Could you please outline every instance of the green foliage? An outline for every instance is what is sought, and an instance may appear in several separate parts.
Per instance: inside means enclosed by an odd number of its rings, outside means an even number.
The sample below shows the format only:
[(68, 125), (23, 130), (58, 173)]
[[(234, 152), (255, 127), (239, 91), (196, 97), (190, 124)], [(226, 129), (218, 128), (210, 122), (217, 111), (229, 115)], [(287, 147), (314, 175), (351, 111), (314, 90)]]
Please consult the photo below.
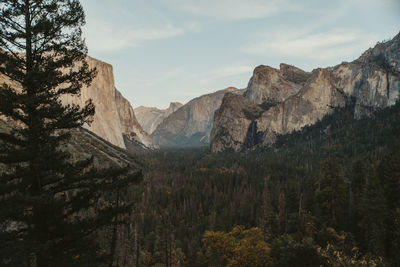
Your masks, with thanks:
[(293, 236), (289, 235), (283, 235), (275, 239), (271, 245), (271, 256), (274, 260), (274, 266), (302, 266), (306, 267), (317, 266), (321, 266), (324, 261), (320, 254), (319, 256), (318, 249), (319, 247), (311, 237), (305, 237), (300, 240), (296, 240)]
[(264, 242), (263, 235), (260, 229), (256, 228), (246, 229), (242, 226), (236, 226), (230, 233), (206, 231), (202, 239), (205, 261), (203, 262), (209, 266), (246, 267), (268, 266), (271, 261), (270, 255), (270, 250), (266, 243)]
[[(314, 255), (302, 259), (306, 266), (308, 258), (312, 262), (326, 259), (318, 253), (318, 248), (334, 253), (344, 253), (346, 260), (351, 259), (357, 254), (356, 260), (382, 257), (387, 265), (397, 258), (386, 250), (398, 242), (399, 233), (398, 229), (399, 221), (396, 216), (397, 206), (393, 205), (388, 208), (388, 203), (396, 202), (396, 178), (388, 173), (396, 173), (396, 158), (392, 152), (400, 143), (400, 104), (378, 112), (370, 118), (354, 120), (351, 107), (338, 110), (313, 126), (306, 127), (300, 131), (280, 137), (274, 147), (243, 153), (228, 153), (211, 154), (205, 149), (162, 150), (145, 155), (149, 166), (144, 185), (141, 210), (143, 217), (139, 223), (143, 225), (141, 249), (157, 256), (156, 239), (159, 234), (153, 229), (163, 225), (157, 214), (168, 211), (172, 244), (183, 251), (189, 266), (202, 266), (207, 259), (201, 247), (201, 241), (206, 231), (227, 233), (237, 225), (243, 225), (247, 228), (257, 227), (262, 230), (264, 238), (271, 247), (271, 256), (277, 264), (287, 256), (307, 253)], [(368, 189), (371, 180), (376, 178), (385, 194), (377, 194)], [(345, 243), (336, 239), (327, 231), (328, 226), (345, 237)], [(385, 189), (383, 180), (392, 182), (392, 186)], [(279, 240), (289, 235), (293, 241)], [(372, 243), (384, 249), (376, 250)], [(283, 248), (276, 250), (280, 241)], [(222, 254), (214, 255), (216, 261)], [(357, 253), (350, 253), (354, 247)], [(221, 264), (228, 264), (221, 258)], [(369, 241), (370, 235), (375, 241)], [(293, 260), (298, 256), (290, 256)]]
[(315, 192), (318, 203), (321, 210), (321, 214), (327, 223), (337, 225), (346, 214), (347, 192), (348, 191), (347, 186), (346, 180), (341, 172), (340, 167), (335, 158), (327, 158), (321, 161), (320, 176), (317, 182), (317, 188)]
[[(94, 167), (93, 158), (78, 160), (73, 160), (67, 150), (62, 148), (70, 139), (72, 130), (91, 122), (95, 107), (90, 100), (82, 107), (75, 105), (63, 105), (59, 97), (65, 95), (79, 95), (82, 86), (90, 84), (96, 73), (96, 69), (90, 69), (85, 59), (87, 50), (81, 35), (81, 28), (85, 22), (83, 10), (78, 0), (25, 0), (9, 1), (0, 2), (0, 73), (5, 81), (0, 86), (0, 114), (8, 119), (14, 129), (0, 132), (0, 161), (5, 167), (0, 174), (0, 265), (17, 266), (99, 266), (99, 264), (112, 261), (95, 240), (99, 230), (111, 224), (116, 225), (122, 221), (122, 214), (131, 209), (130, 205), (122, 199), (124, 189), (141, 178), (141, 173), (128, 167), (120, 168), (115, 167), (101, 170)], [(110, 249), (112, 253), (116, 242), (112, 242)]]
[(382, 258), (365, 256), (361, 255), (359, 248), (355, 246), (348, 234), (343, 232), (337, 233), (335, 229), (331, 228), (325, 228), (321, 232), (325, 237), (327, 241), (326, 246), (322, 248), (318, 248), (318, 253), (323, 260), (326, 266), (361, 266), (365, 267), (370, 266), (383, 266)]
[(257, 119), (261, 116), (264, 111), (264, 110), (260, 108), (257, 106), (248, 106), (250, 107), (243, 108), (243, 112), (246, 118), (247, 119), (253, 121)]

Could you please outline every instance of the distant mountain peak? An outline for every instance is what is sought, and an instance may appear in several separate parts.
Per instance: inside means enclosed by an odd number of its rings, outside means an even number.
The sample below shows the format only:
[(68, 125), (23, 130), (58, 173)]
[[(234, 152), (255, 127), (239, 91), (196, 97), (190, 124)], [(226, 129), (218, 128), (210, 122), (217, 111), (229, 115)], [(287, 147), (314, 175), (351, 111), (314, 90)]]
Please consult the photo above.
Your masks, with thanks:
[(176, 110), (164, 119), (151, 134), (153, 141), (161, 147), (174, 147), (197, 146), (204, 146), (209, 145), (210, 135), (213, 123), (215, 110), (221, 105), (222, 99), (226, 93), (230, 92), (233, 93), (241, 91), (233, 87), (228, 87), (228, 88), (194, 98), (187, 103)]

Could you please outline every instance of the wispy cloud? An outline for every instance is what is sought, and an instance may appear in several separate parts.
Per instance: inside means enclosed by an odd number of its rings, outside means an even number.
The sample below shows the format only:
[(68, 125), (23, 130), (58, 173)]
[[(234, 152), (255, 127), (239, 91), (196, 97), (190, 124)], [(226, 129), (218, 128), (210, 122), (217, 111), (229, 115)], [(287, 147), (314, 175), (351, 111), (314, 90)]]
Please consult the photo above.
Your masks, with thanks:
[[(156, 77), (152, 76), (152, 80), (142, 80), (142, 83), (146, 86), (159, 86), (165, 84), (168, 80), (173, 79), (178, 79), (181, 81), (187, 81), (191, 83), (200, 82), (202, 81), (207, 83), (211, 80), (230, 77), (238, 76), (244, 74), (249, 74), (249, 78), (255, 66), (245, 65), (232, 65), (230, 66), (223, 66), (205, 71), (197, 72), (192, 72), (189, 68), (182, 66), (169, 69), (164, 72), (160, 75)], [(219, 88), (213, 88), (216, 89), (221, 89)]]
[[(157, 76), (139, 75), (140, 74), (133, 75), (135, 81), (133, 84), (143, 92), (149, 91), (153, 88), (162, 88), (162, 92), (160, 94), (172, 100), (184, 103), (195, 97), (232, 86), (242, 88), (247, 84), (248, 80), (251, 76), (254, 66), (239, 64), (233, 65), (222, 66), (204, 71), (200, 71), (194, 72), (186, 66), (175, 67), (168, 70)], [(147, 93), (146, 98), (156, 98), (161, 95), (148, 95)], [(169, 82), (172, 80), (176, 82), (173, 83)]]
[(227, 77), (239, 75), (248, 73), (251, 74), (254, 68), (254, 66), (240, 65), (236, 65), (238, 66), (229, 66), (223, 67), (214, 71), (213, 75), (217, 77)]
[(121, 25), (112, 25), (114, 24), (99, 21), (93, 22), (93, 21), (84, 28), (84, 33), (90, 50), (96, 52), (105, 52), (116, 51), (140, 45), (146, 41), (164, 39), (184, 34), (185, 30), (183, 28), (179, 28), (172, 25), (168, 25), (156, 28), (136, 28), (125, 26), (127, 27), (121, 27)]
[(349, 30), (337, 29), (328, 32), (312, 33), (304, 33), (300, 34), (295, 32), (286, 32), (283, 34), (279, 33), (271, 35), (269, 38), (263, 40), (258, 43), (250, 45), (244, 49), (246, 53), (265, 56), (277, 56), (318, 60), (328, 60), (340, 58), (344, 59), (347, 57), (358, 54), (365, 49), (374, 44), (377, 39), (377, 36), (358, 30)]
[(239, 20), (243, 19), (262, 18), (267, 17), (280, 12), (283, 12), (296, 9), (292, 1), (286, 0), (245, 0), (247, 1), (239, 0), (201, 0), (203, 1), (195, 0), (167, 0), (179, 9), (193, 14), (222, 19)]

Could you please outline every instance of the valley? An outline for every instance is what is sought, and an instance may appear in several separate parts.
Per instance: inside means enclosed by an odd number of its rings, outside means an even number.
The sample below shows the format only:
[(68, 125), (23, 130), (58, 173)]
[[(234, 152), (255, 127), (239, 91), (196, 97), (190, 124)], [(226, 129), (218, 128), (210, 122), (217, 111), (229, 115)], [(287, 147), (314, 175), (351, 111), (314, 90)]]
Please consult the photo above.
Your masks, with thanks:
[[(394, 266), (397, 261), (396, 242), (396, 228), (390, 227), (398, 215), (394, 203), (398, 203), (399, 177), (395, 174), (400, 170), (399, 157), (400, 105), (396, 105), (372, 114), (372, 118), (354, 119), (354, 106), (346, 107), (327, 116), (316, 124), (290, 134), (278, 136), (276, 143), (268, 148), (261, 147), (246, 153), (225, 152), (214, 154), (206, 148), (165, 150), (155, 151), (141, 156), (149, 165), (145, 174), (139, 202), (134, 212), (138, 247), (142, 250), (139, 256), (143, 264), (170, 261), (172, 266), (183, 264), (190, 266), (212, 266), (217, 259), (208, 252), (204, 242), (204, 232), (227, 233), (240, 224), (248, 230), (255, 226), (262, 231), (263, 237), (271, 251), (270, 256), (274, 266), (315, 266), (366, 261), (366, 265), (381, 264), (378, 258), (379, 251), (384, 251), (387, 265)], [(375, 209), (377, 205), (384, 206), (378, 216)]]
[[(392, 1), (360, 3), (336, 3), (249, 0), (245, 1), (120, 1), (106, 2), (67, 0), (54, 1), (8, 0), (0, 2), (0, 266), (45, 267), (311, 267), (330, 266), (385, 267), (398, 266), (400, 261), (400, 36), (394, 9), (400, 6)], [(393, 33), (393, 26), (397, 33), (382, 42), (384, 34)]]

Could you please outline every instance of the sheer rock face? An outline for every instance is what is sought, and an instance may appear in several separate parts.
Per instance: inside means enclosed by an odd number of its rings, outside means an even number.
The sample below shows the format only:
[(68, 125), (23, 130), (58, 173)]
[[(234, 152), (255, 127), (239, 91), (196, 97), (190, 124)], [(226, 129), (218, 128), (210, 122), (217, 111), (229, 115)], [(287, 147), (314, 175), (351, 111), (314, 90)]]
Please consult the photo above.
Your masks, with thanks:
[(133, 109), (129, 101), (125, 98), (122, 95), (118, 90), (115, 90), (115, 98), (123, 135), (125, 141), (128, 141), (141, 144), (148, 148), (158, 148), (153, 143), (149, 135), (143, 130), (141, 126), (137, 120)]
[(250, 125), (252, 121), (250, 116), (246, 116), (246, 111), (249, 110), (255, 109), (256, 112), (261, 109), (250, 100), (240, 94), (226, 93), (224, 97), (220, 108), (216, 110), (214, 118), (214, 126), (211, 132), (211, 139), (212, 141), (211, 146), (214, 151), (221, 151), (227, 149), (238, 151), (242, 150), (243, 146), (243, 140), (245, 140)]
[(174, 112), (180, 108), (183, 104), (182, 104), (178, 102), (172, 102), (168, 108), (162, 110), (155, 107), (147, 107), (141, 106), (134, 109), (135, 114), (137, 119), (139, 123), (148, 134), (152, 134), (159, 124), (167, 117)]
[(209, 144), (211, 130), (213, 123), (215, 110), (220, 107), (224, 94), (228, 92), (241, 92), (238, 89), (232, 87), (218, 91), (214, 93), (201, 96), (190, 101), (171, 114), (161, 122), (151, 136), (154, 142), (161, 147), (173, 147), (196, 146), (203, 146)]
[[(148, 136), (141, 134), (142, 131), (134, 116), (133, 111), (129, 103), (125, 98), (124, 104), (117, 101), (122, 101), (120, 93), (116, 91), (114, 81), (113, 69), (111, 65), (88, 56), (86, 59), (89, 67), (97, 69), (97, 75), (93, 80), (89, 87), (85, 86), (82, 87), (80, 96), (63, 95), (61, 98), (64, 104), (76, 104), (82, 106), (91, 98), (95, 106), (95, 114), (91, 125), (84, 125), (84, 127), (100, 137), (114, 145), (122, 148), (126, 148), (123, 135), (135, 133), (137, 137), (136, 140), (146, 146), (152, 147), (152, 145)], [(6, 79), (0, 76), (0, 82)], [(132, 115), (129, 111), (128, 105), (132, 111)], [(12, 84), (17, 88), (21, 86)], [(137, 124), (139, 127), (132, 127)], [(131, 122), (127, 123), (128, 120), (132, 120)]]
[[(215, 152), (231, 149), (238, 151), (246, 149), (258, 144), (269, 145), (275, 141), (276, 135), (288, 133), (314, 123), (333, 111), (333, 109), (354, 101), (355, 107), (354, 117), (359, 118), (370, 115), (374, 110), (387, 107), (396, 103), (399, 98), (400, 90), (400, 34), (390, 41), (378, 44), (372, 49), (367, 50), (360, 58), (350, 63), (343, 63), (334, 67), (314, 70), (311, 74), (296, 71), (295, 79), (292, 74), (281, 74), (286, 65), (281, 65), (280, 72), (271, 68), (267, 68), (269, 75), (264, 75), (263, 79), (253, 77), (250, 81), (249, 86), (244, 95), (250, 102), (241, 100), (236, 102), (223, 100), (221, 107), (216, 113), (211, 139), (211, 150)], [(260, 107), (266, 96), (275, 96), (275, 101), (280, 99), (276, 94), (283, 91), (281, 99), (287, 97), (281, 102), (277, 101), (249, 120), (245, 120), (238, 110), (248, 109), (252, 105), (254, 109)], [(248, 92), (254, 89), (254, 80), (262, 80), (267, 85), (263, 88), (268, 91), (256, 94)], [(293, 82), (297, 85), (301, 85), (300, 90), (296, 93), (290, 96), (287, 89), (288, 82)], [(232, 97), (226, 94), (226, 98)], [(280, 86), (269, 86), (274, 84)]]
[(83, 106), (88, 99), (92, 99), (95, 106), (95, 114), (91, 125), (84, 125), (84, 127), (109, 142), (121, 148), (125, 148), (122, 131), (121, 123), (119, 119), (119, 115), (115, 99), (115, 87), (113, 69), (111, 65), (101, 61), (88, 57), (87, 60), (90, 68), (96, 68), (97, 72), (97, 76), (93, 80), (89, 87), (85, 86), (81, 89), (81, 96), (76, 96), (66, 95), (62, 96), (62, 101), (67, 104), (76, 104)]

